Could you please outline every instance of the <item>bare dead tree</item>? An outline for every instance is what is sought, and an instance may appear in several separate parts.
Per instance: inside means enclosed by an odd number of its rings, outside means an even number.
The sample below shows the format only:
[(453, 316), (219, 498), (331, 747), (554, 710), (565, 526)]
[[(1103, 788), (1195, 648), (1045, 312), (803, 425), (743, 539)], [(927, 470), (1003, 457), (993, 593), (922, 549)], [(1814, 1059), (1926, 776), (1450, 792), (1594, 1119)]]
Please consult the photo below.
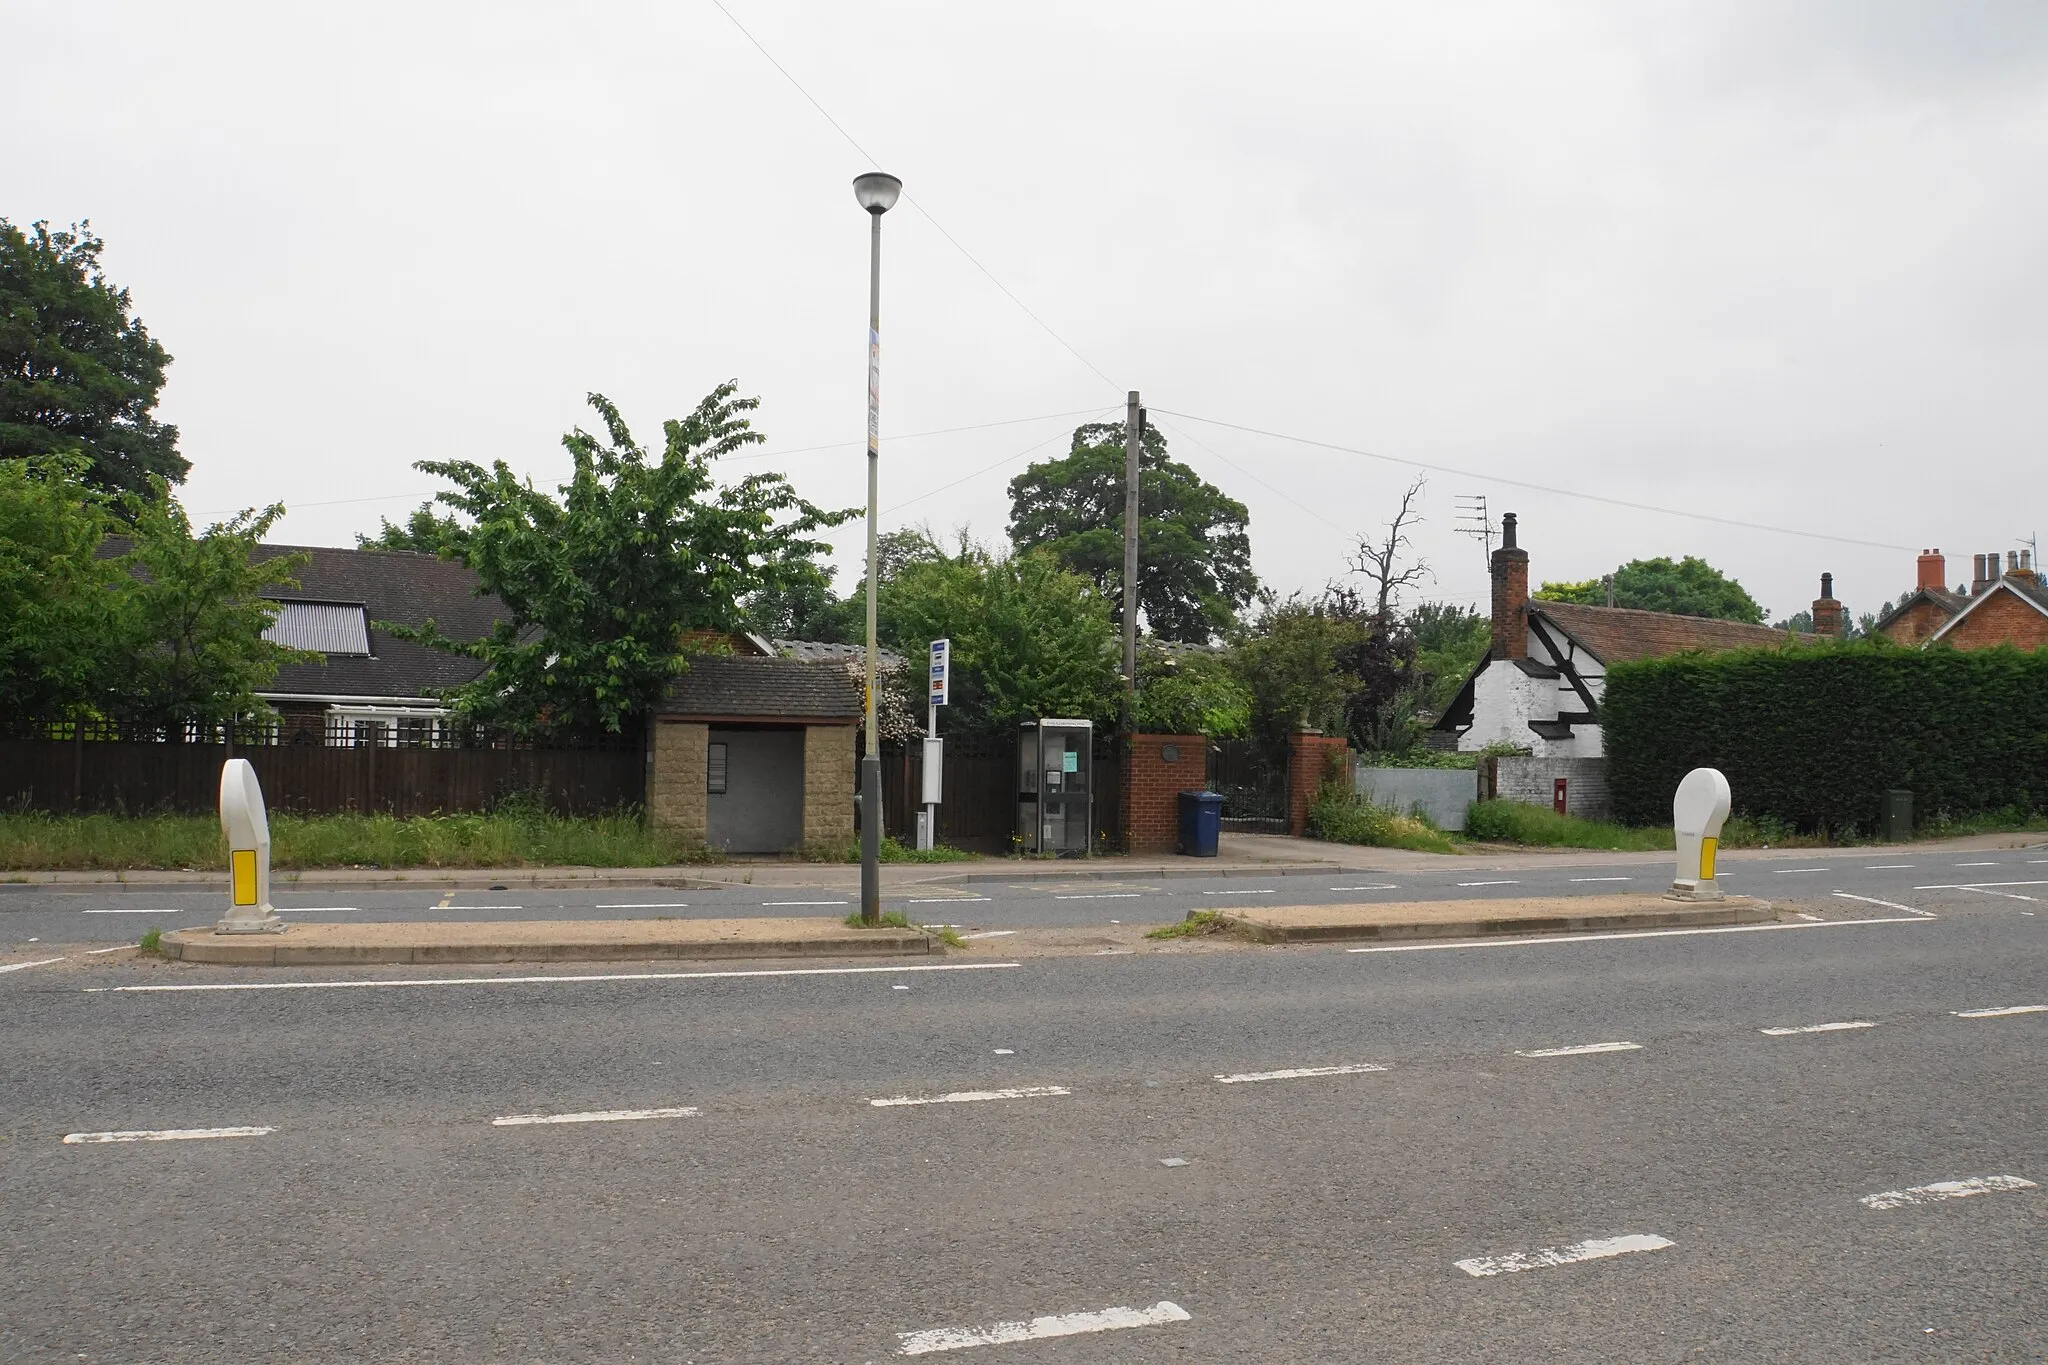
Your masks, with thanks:
[(1375, 620), (1384, 623), (1397, 596), (1404, 589), (1418, 585), (1433, 576), (1426, 562), (1417, 557), (1411, 564), (1402, 562), (1412, 546), (1407, 531), (1422, 520), (1415, 504), (1426, 484), (1426, 478), (1418, 477), (1403, 493), (1397, 513), (1386, 526), (1384, 536), (1377, 541), (1361, 536), (1351, 559), (1351, 572), (1365, 576), (1373, 585), (1376, 602)]

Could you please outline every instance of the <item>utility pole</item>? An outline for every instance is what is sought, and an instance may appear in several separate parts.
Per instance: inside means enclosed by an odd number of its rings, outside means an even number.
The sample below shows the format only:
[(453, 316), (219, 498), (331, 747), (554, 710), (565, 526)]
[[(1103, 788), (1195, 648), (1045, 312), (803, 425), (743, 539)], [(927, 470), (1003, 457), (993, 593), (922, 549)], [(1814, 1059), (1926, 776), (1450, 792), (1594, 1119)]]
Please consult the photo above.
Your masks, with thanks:
[(1128, 391), (1125, 442), (1125, 482), (1123, 592), (1123, 670), (1125, 677), (1124, 729), (1128, 732), (1135, 728), (1137, 646), (1140, 459), (1144, 418), (1139, 391)]
[(874, 927), (880, 924), (879, 853), (882, 820), (879, 739), (875, 693), (878, 663), (877, 615), (879, 414), (879, 318), (882, 215), (894, 205), (902, 187), (899, 179), (886, 173), (868, 172), (854, 181), (857, 203), (871, 215), (870, 290), (868, 357), (866, 565), (865, 732), (859, 787), (861, 876), (860, 917), (863, 926)]

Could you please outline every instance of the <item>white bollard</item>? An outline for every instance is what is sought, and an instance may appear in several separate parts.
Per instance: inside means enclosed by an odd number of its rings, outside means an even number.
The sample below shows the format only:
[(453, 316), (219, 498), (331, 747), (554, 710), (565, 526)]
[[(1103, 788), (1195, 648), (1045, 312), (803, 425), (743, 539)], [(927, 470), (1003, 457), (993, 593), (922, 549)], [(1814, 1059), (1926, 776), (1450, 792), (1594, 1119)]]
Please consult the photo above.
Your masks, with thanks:
[(1670, 893), (1682, 899), (1721, 899), (1724, 895), (1714, 878), (1719, 836), (1731, 808), (1731, 791), (1726, 777), (1714, 768), (1697, 768), (1686, 775), (1674, 794), (1673, 810), (1676, 851), (1676, 875)]
[(247, 759), (228, 759), (223, 765), (219, 796), (219, 814), (229, 850), (230, 908), (216, 926), (217, 934), (281, 932), (286, 926), (269, 901), (271, 843), (265, 806), (257, 777)]

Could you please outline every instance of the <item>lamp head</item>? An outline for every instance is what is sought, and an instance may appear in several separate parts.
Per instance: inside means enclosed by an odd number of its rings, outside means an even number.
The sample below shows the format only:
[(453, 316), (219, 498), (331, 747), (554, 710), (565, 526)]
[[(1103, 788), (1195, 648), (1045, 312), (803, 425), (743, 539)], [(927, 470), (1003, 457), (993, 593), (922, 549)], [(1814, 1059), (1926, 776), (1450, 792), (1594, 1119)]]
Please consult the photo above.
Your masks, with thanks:
[(853, 183), (857, 203), (871, 214), (879, 216), (894, 206), (901, 192), (902, 182), (895, 176), (877, 171), (872, 171), (856, 177)]

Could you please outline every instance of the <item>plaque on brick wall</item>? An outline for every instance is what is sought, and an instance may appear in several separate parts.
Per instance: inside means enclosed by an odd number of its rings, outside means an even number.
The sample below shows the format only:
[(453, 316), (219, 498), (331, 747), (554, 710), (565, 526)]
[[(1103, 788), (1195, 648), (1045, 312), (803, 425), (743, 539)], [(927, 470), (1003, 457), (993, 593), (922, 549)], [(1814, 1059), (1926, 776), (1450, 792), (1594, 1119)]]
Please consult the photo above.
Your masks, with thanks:
[(1161, 761), (1165, 763), (1177, 763), (1181, 757), (1180, 746), (1173, 744), (1166, 744), (1161, 747), (1160, 752)]

